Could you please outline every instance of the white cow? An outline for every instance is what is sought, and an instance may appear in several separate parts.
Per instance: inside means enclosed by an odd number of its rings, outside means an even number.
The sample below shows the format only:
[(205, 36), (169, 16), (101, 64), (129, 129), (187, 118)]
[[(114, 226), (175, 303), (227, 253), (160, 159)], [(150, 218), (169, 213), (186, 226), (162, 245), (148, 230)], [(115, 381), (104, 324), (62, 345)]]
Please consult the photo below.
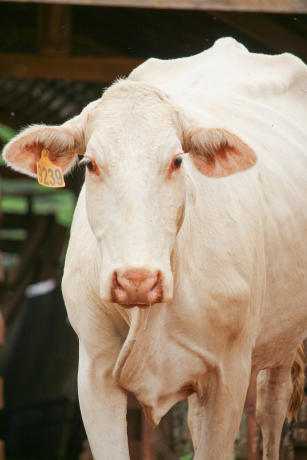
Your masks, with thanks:
[(34, 175), (42, 147), (49, 149), (51, 160), (67, 173), (77, 161), (77, 154), (82, 154), (88, 170), (75, 213), (64, 273), (63, 290), (69, 318), (79, 338), (80, 356), (78, 382), (81, 410), (94, 457), (98, 460), (129, 460), (126, 426), (127, 391), (134, 392), (148, 417), (155, 426), (174, 403), (190, 395), (190, 426), (196, 452), (195, 460), (222, 460), (228, 458), (238, 427), (251, 373), (262, 371), (260, 421), (264, 437), (264, 458), (277, 459), (280, 432), (292, 390), (290, 370), (298, 346), (307, 334), (306, 236), (307, 156), (307, 70), (303, 62), (291, 55), (268, 56), (250, 53), (233, 39), (221, 39), (210, 49), (189, 58), (165, 61), (149, 59), (125, 80), (118, 81), (78, 116), (60, 126), (37, 125), (26, 129), (8, 144), (5, 150), (6, 161), (18, 170)]

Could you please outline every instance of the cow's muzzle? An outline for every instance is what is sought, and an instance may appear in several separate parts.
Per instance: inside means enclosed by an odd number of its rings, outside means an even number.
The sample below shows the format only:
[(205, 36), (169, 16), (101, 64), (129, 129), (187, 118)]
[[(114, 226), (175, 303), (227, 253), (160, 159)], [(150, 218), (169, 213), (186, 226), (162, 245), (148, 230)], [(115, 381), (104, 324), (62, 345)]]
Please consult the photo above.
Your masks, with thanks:
[(121, 275), (115, 271), (112, 276), (111, 295), (112, 302), (117, 303), (125, 307), (130, 308), (136, 306), (145, 308), (146, 307), (153, 304), (163, 302), (163, 278), (160, 271), (153, 273), (147, 270), (141, 269), (131, 269), (126, 271)]

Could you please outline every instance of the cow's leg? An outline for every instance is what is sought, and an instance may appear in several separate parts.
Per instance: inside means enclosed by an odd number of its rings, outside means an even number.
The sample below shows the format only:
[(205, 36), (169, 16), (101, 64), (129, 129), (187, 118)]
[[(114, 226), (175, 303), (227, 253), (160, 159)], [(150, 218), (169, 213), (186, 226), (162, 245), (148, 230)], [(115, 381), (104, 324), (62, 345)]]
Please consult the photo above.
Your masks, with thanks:
[(117, 385), (112, 376), (112, 366), (108, 366), (109, 357), (106, 351), (90, 354), (80, 342), (79, 352), (78, 389), (80, 406), (83, 420), (90, 445), (95, 460), (108, 460), (112, 459), (121, 460), (129, 460), (126, 417), (127, 405), (127, 394)]
[(97, 301), (92, 293), (86, 289), (87, 284), (80, 280), (78, 284), (74, 279), (66, 279), (62, 286), (70, 321), (79, 338), (79, 354), (78, 387), (79, 398), (82, 417), (92, 452), (95, 460), (129, 460), (126, 417), (127, 405), (127, 397), (125, 392), (119, 387), (112, 374), (116, 361), (127, 332), (127, 327), (123, 320), (114, 307), (106, 306)]
[(188, 399), (188, 425), (192, 440), (194, 450), (195, 452), (200, 442), (203, 407), (200, 404), (198, 398), (196, 394), (192, 394)]
[(283, 423), (285, 419), (292, 390), (291, 373), (291, 366), (286, 366), (277, 368), (264, 370), (258, 374), (257, 385), (257, 421), (261, 429), (263, 441), (263, 459), (270, 460), (279, 460), (279, 454), (280, 440)]
[(203, 411), (199, 443), (195, 455), (194, 460), (228, 460), (232, 451), (235, 439), (239, 426), (249, 383), (250, 375), (250, 357), (244, 356), (238, 350), (231, 355), (225, 356), (223, 363), (219, 363), (217, 371), (209, 371), (205, 386)]
[[(280, 441), (283, 424), (288, 412), (291, 417), (298, 409), (302, 400), (304, 388), (303, 376), (304, 368), (304, 356), (300, 356), (301, 351), (299, 347), (294, 363), (291, 361), (281, 367), (261, 371), (258, 376), (257, 383), (257, 420), (261, 429), (263, 440), (263, 460), (277, 460), (279, 456)], [(291, 377), (291, 366), (299, 366), (299, 371)], [(297, 403), (291, 402), (289, 409), (289, 403), (291, 396)]]

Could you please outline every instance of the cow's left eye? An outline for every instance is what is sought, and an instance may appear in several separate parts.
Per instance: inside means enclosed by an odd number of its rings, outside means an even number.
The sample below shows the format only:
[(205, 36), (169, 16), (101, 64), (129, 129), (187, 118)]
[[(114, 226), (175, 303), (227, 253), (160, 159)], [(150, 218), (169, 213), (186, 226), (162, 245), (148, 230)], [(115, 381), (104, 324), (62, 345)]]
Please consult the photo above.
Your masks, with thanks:
[(85, 165), (89, 171), (89, 172), (94, 173), (98, 175), (99, 174), (99, 170), (97, 165), (94, 159), (93, 159), (89, 157), (84, 157), (80, 162), (81, 165)]

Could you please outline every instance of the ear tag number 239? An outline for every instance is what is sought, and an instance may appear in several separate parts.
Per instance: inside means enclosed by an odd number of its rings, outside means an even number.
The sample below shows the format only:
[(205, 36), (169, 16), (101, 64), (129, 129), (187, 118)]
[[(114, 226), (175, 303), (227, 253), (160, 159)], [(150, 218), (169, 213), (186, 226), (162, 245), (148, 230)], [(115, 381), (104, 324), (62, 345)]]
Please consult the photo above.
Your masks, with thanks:
[(37, 176), (39, 184), (48, 187), (54, 188), (61, 187), (65, 187), (65, 183), (63, 175), (61, 168), (58, 167), (53, 164), (48, 157), (50, 151), (43, 149), (41, 153), (41, 157), (37, 164)]

